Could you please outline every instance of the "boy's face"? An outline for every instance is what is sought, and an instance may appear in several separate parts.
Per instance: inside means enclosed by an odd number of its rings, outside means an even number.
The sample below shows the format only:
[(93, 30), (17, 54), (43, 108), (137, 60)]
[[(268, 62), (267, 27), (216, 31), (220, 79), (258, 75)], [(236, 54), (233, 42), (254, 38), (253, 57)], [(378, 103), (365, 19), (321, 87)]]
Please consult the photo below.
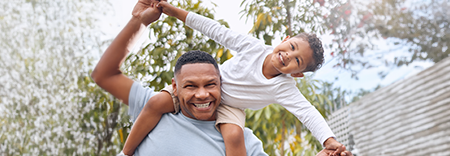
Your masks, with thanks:
[(281, 44), (275, 47), (271, 60), (272, 63), (275, 69), (284, 74), (289, 74), (302, 73), (310, 63), (312, 63), (313, 52), (308, 42), (300, 38), (294, 37), (296, 38), (291, 38), (287, 37), (287, 38), (283, 40)]
[(202, 63), (197, 63), (193, 64), (186, 64), (181, 67), (180, 72), (176, 76), (176, 80), (171, 80), (174, 88), (174, 95), (177, 96), (180, 102), (181, 112), (186, 116), (193, 119), (202, 120), (212, 121), (216, 119), (216, 110), (219, 105), (221, 101), (221, 88), (220, 77), (219, 73), (216, 68), (212, 64)]

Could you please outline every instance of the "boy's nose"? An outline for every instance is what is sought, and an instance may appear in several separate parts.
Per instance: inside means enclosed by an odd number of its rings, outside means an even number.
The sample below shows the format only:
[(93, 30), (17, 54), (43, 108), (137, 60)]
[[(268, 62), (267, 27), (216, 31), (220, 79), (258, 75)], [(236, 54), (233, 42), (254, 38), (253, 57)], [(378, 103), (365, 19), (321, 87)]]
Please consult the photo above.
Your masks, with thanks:
[(284, 56), (286, 59), (287, 60), (291, 59), (290, 58), (288, 52), (285, 52), (285, 56)]

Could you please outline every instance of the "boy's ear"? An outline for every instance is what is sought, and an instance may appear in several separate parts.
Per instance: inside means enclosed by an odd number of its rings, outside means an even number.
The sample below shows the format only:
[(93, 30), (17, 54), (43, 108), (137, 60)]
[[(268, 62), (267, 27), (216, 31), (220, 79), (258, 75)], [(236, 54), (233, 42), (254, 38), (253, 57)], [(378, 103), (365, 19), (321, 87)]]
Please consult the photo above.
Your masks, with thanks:
[(174, 96), (178, 96), (177, 95), (176, 82), (174, 78), (172, 78), (172, 84), (173, 92)]
[(302, 73), (292, 73), (291, 76), (294, 77), (304, 77), (304, 74)]
[(283, 42), (287, 41), (290, 37), (291, 36), (289, 36), (290, 35), (286, 36), (286, 38), (281, 41)]

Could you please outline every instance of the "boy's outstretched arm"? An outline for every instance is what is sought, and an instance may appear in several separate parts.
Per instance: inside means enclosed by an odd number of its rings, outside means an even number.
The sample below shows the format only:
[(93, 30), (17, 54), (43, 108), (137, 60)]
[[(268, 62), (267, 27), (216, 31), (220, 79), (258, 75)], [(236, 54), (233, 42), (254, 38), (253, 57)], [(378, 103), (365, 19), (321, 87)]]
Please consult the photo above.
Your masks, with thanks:
[(161, 118), (164, 113), (174, 112), (174, 108), (172, 96), (167, 92), (163, 91), (150, 98), (137, 118), (134, 124), (128, 137), (123, 148), (123, 153), (127, 155), (132, 155), (138, 146), (146, 136), (157, 124)]
[[(232, 30), (222, 25), (218, 22), (209, 18), (193, 13), (189, 13), (189, 12), (179, 8), (173, 6), (166, 2), (162, 1), (157, 5), (162, 8), (162, 12), (167, 15), (175, 17), (182, 21), (188, 26), (193, 29), (198, 31), (226, 48), (237, 52), (238, 53), (245, 52), (256, 47), (254, 43), (259, 43), (260, 40), (249, 35), (239, 33)], [(261, 49), (257, 49), (256, 51), (261, 51)]]
[(159, 18), (161, 14), (160, 10), (152, 6), (157, 4), (158, 1), (154, 0), (154, 3), (149, 3), (149, 0), (139, 0), (134, 9), (132, 18), (118, 35), (107, 49), (91, 74), (91, 76), (93, 79), (99, 86), (107, 91), (117, 98), (121, 100), (128, 105), (128, 98), (129, 94), (133, 81), (124, 75), (120, 72), (120, 67), (127, 55), (131, 50), (134, 44), (137, 40), (141, 33), (147, 25)]

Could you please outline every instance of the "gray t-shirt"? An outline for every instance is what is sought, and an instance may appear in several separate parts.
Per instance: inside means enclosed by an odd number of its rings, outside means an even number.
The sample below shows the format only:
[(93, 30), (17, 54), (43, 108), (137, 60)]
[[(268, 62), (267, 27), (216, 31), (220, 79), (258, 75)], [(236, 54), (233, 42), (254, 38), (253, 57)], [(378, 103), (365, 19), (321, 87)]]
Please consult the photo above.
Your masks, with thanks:
[[(163, 115), (157, 126), (147, 135), (135, 151), (135, 156), (144, 155), (153, 155), (170, 156), (175, 155), (198, 156), (210, 156), (212, 155), (217, 156), (221, 155), (225, 156), (225, 147), (221, 133), (216, 130), (215, 125), (215, 121), (201, 121), (192, 119), (185, 116), (181, 113), (173, 114), (168, 113)], [(129, 95), (129, 114), (133, 122), (134, 122), (142, 109), (149, 99), (157, 93), (149, 88), (145, 88), (137, 82), (134, 82)], [(247, 155), (254, 156), (267, 155), (263, 150), (261, 141), (254, 135), (250, 129), (245, 128), (244, 133)]]

